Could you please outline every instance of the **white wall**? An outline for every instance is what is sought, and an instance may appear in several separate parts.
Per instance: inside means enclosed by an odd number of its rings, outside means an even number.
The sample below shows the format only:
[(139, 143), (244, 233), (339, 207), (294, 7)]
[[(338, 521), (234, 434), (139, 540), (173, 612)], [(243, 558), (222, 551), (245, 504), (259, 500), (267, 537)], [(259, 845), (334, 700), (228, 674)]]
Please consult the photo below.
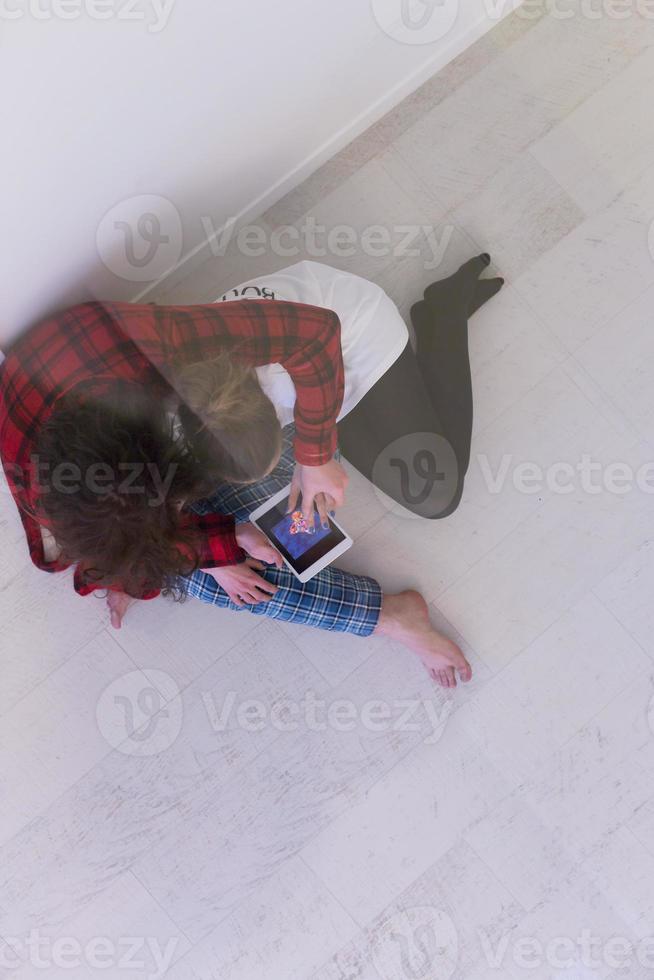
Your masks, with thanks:
[[(432, 13), (421, 30), (401, 27), (401, 0), (139, 0), (0, 0), (0, 117), (4, 247), (0, 267), (0, 344), (51, 310), (90, 297), (132, 299), (199, 247), (206, 238), (202, 216), (216, 229), (234, 216), (251, 217), (270, 205), (508, 12), (514, 0), (466, 0), (459, 10), (457, 0), (429, 0)], [(134, 225), (142, 214), (155, 214), (170, 241), (152, 252), (154, 259), (139, 269), (125, 257), (125, 222)], [(423, 0), (409, 0), (409, 13), (416, 18), (430, 12)], [(148, 243), (136, 236), (135, 254), (145, 260)], [(430, 31), (445, 35), (427, 44)]]

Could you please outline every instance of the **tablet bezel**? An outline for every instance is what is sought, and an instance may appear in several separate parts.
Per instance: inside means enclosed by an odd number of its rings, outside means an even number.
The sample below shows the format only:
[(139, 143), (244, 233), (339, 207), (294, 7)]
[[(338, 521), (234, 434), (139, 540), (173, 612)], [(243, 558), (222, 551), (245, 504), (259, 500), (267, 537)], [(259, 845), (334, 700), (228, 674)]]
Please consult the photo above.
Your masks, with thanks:
[(267, 538), (280, 553), (287, 568), (303, 583), (308, 581), (351, 547), (353, 543), (352, 539), (338, 522), (330, 516), (329, 523), (343, 536), (342, 540), (303, 571), (296, 569), (291, 562), (271, 538), (265, 528), (261, 527), (259, 522), (262, 517), (290, 495), (291, 484), (289, 484), (263, 504), (250, 513), (250, 520)]

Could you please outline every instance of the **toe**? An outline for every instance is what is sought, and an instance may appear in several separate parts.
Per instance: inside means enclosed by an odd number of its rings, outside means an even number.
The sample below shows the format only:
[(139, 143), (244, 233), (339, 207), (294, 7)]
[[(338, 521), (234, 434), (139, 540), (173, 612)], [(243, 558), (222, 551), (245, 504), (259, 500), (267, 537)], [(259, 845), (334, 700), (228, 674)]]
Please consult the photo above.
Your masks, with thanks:
[(478, 279), (482, 272), (487, 268), (490, 263), (490, 256), (487, 252), (474, 257), (463, 264), (458, 271), (457, 275), (468, 280), (474, 280)]
[(504, 279), (500, 277), (493, 278), (481, 279), (476, 282), (475, 288), (468, 309), (470, 317), (487, 302), (500, 291), (504, 284)]

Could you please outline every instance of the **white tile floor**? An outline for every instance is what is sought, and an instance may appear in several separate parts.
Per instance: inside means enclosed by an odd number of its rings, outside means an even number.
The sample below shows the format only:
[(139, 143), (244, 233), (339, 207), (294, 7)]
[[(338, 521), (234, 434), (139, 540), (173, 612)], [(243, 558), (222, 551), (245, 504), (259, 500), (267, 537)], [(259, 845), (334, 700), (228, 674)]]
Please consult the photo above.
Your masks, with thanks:
[[(355, 229), (420, 225), (419, 255), (330, 254), (323, 259), (377, 279), (406, 312), (424, 285), (484, 246), (509, 282), (501, 295), (473, 321), (471, 342), (476, 398), (474, 456), (462, 506), (447, 522), (425, 523), (401, 516), (356, 476), (343, 518), (358, 538), (348, 565), (377, 575), (387, 587), (419, 586), (431, 602), (435, 621), (460, 641), (476, 668), (470, 688), (449, 694), (433, 688), (414, 658), (393, 644), (318, 634), (191, 604), (179, 607), (162, 600), (134, 609), (120, 634), (110, 631), (101, 601), (77, 599), (67, 578), (45, 576), (30, 567), (11, 499), (1, 495), (0, 617), (2, 621), (0, 895), (0, 977), (167, 978), (177, 980), (487, 980), (497, 978), (643, 980), (654, 977), (654, 499), (644, 480), (622, 492), (620, 477), (654, 461), (654, 330), (654, 116), (654, 19), (585, 16), (579, 3), (572, 18), (512, 16), (263, 217), (261, 228), (349, 225)], [(210, 300), (236, 282), (295, 260), (275, 253), (248, 259), (233, 248), (189, 277), (173, 281), (158, 300)], [(590, 493), (577, 472), (570, 494), (557, 492), (555, 464), (578, 465), (586, 457), (596, 464), (605, 489)], [(517, 466), (537, 463), (550, 478), (527, 494), (514, 484)], [(444, 248), (439, 268), (428, 268), (435, 244)], [(497, 493), (488, 484), (505, 467), (507, 479)]]

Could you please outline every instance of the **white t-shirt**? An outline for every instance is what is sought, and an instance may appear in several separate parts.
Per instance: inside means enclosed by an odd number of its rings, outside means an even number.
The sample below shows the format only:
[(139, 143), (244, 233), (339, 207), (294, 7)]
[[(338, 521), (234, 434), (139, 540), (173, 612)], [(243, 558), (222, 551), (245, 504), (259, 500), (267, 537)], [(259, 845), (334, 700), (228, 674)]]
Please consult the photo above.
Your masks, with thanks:
[[(341, 344), (344, 366), (345, 392), (339, 419), (347, 415), (401, 354), (409, 338), (408, 330), (396, 306), (379, 286), (358, 276), (313, 261), (303, 261), (278, 272), (252, 279), (230, 290), (215, 301), (222, 302), (250, 299), (284, 300), (326, 308), (338, 313), (341, 323)], [(261, 386), (275, 406), (280, 423), (283, 427), (293, 421), (296, 395), (291, 377), (280, 364), (271, 364), (255, 369)]]

